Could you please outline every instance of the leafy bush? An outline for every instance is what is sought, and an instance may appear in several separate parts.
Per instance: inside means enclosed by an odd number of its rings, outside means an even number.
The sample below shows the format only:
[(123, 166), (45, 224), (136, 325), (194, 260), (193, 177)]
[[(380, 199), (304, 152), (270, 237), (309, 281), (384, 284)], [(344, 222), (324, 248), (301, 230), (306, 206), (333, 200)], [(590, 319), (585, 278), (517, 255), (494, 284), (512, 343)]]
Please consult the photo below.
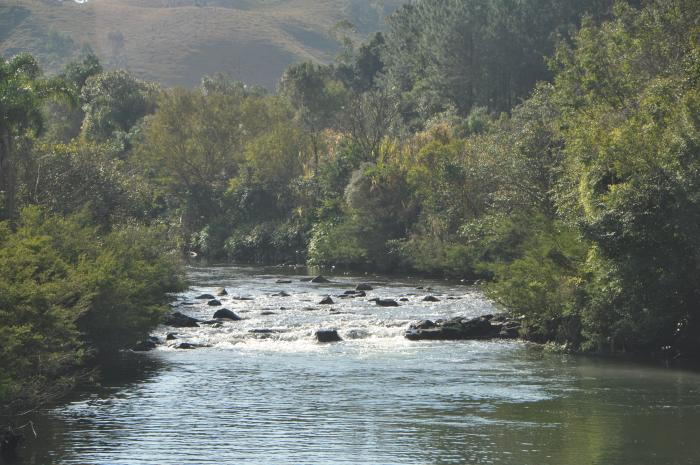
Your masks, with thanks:
[(109, 353), (130, 346), (146, 335), (158, 322), (166, 308), (167, 292), (179, 290), (182, 284), (178, 263), (165, 246), (160, 231), (136, 226), (122, 228), (118, 231), (102, 235), (89, 222), (86, 216), (57, 217), (38, 208), (24, 208), (14, 231), (7, 222), (0, 224), (0, 374), (0, 403), (4, 404), (9, 398), (20, 398), (28, 402), (41, 397), (44, 389), (71, 384), (75, 371), (85, 359), (86, 351), (91, 348), (101, 353)]

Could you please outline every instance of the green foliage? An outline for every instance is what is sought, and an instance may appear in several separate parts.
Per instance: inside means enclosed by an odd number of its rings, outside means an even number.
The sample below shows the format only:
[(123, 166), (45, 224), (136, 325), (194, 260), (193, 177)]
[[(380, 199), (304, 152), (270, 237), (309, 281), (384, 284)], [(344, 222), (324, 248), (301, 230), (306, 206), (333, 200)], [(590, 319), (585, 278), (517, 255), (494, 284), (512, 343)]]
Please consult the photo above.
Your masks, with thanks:
[(411, 125), (419, 125), (435, 114), (452, 107), (457, 108), (462, 116), (468, 114), (473, 107), (483, 106), (495, 112), (508, 111), (526, 97), (537, 82), (552, 78), (544, 60), (554, 49), (558, 35), (567, 35), (570, 28), (576, 26), (581, 16), (587, 12), (602, 16), (611, 2), (566, 0), (547, 2), (536, 0), (514, 2), (510, 0), (479, 0), (457, 1), (424, 0), (406, 5), (389, 19), (390, 30), (386, 37), (385, 69), (390, 81), (402, 94), (404, 119)]
[(641, 11), (622, 5), (618, 6), (614, 20), (599, 27), (587, 23), (576, 38), (575, 48), (560, 50), (558, 56), (557, 97), (561, 99), (563, 134), (565, 142), (565, 167), (557, 192), (557, 200), (561, 210), (596, 247), (588, 265), (592, 275), (588, 301), (583, 307), (588, 334), (593, 342), (631, 350), (647, 350), (670, 346), (686, 352), (697, 351), (700, 347), (689, 334), (699, 326), (698, 299), (700, 259), (697, 255), (700, 219), (698, 154), (700, 149), (700, 127), (698, 123), (700, 74), (696, 64), (699, 51), (697, 25), (700, 9), (697, 2), (683, 1), (674, 2), (654, 1)]
[(134, 218), (142, 217), (147, 207), (145, 198), (137, 189), (140, 180), (125, 168), (125, 163), (115, 156), (115, 152), (107, 146), (73, 141), (68, 145), (59, 144), (51, 146), (39, 145), (34, 148), (34, 153), (27, 162), (24, 194), (28, 202), (39, 204), (55, 213), (66, 215), (80, 211), (88, 213), (93, 223), (108, 229), (115, 224), (120, 224)]
[(179, 289), (181, 284), (177, 263), (167, 251), (158, 231), (137, 227), (124, 228), (117, 232), (102, 235), (82, 216), (58, 217), (36, 208), (23, 209), (14, 231), (7, 222), (0, 223), (0, 346), (1, 353), (0, 404), (5, 405), (10, 399), (32, 402), (51, 397), (55, 390), (72, 383), (72, 379), (90, 347), (102, 352), (112, 351), (132, 345), (156, 325), (167, 301), (165, 293)]
[(331, 222), (317, 223), (312, 230), (308, 250), (309, 257), (308, 264), (314, 266), (365, 267), (372, 263), (372, 256), (367, 248), (368, 238), (367, 233), (372, 233), (371, 228), (364, 224), (359, 215), (351, 213), (339, 221)]
[(491, 225), (495, 229), (487, 240), (494, 256), (499, 258), (492, 267), (497, 278), (488, 287), (489, 295), (504, 306), (524, 315), (528, 338), (542, 342), (552, 340), (577, 344), (581, 342), (580, 322), (577, 305), (581, 298), (583, 283), (580, 274), (580, 269), (585, 260), (587, 249), (580, 239), (576, 231), (557, 221), (552, 222), (543, 216), (524, 216), (515, 219), (502, 218)]
[(140, 119), (154, 111), (155, 99), (158, 86), (140, 81), (124, 70), (116, 70), (94, 75), (87, 79), (81, 91), (80, 100), (85, 116), (82, 128), (82, 132), (87, 141), (102, 142), (128, 134)]

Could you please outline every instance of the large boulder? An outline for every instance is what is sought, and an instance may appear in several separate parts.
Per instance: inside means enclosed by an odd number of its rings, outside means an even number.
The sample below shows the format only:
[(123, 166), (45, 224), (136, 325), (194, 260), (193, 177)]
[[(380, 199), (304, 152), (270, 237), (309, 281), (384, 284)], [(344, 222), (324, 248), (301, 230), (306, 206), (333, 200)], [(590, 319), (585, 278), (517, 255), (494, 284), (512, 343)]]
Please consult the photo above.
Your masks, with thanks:
[(228, 319), (226, 320), (238, 321), (242, 319), (232, 311), (228, 309), (224, 308), (216, 311), (213, 316), (214, 319)]
[(321, 329), (316, 331), (315, 335), (318, 342), (324, 343), (342, 341), (342, 340), (335, 329)]
[(199, 327), (197, 319), (187, 316), (179, 312), (176, 312), (172, 314), (165, 317), (164, 323), (165, 325), (175, 327)]
[(486, 339), (499, 337), (502, 327), (501, 325), (492, 325), (489, 319), (484, 317), (470, 318), (457, 317), (448, 320), (433, 322), (426, 320), (411, 324), (405, 334), (405, 337), (410, 340), (457, 340)]
[[(500, 325), (499, 337), (505, 339), (514, 339), (520, 337), (520, 332), (521, 326), (520, 322), (508, 320), (503, 322)], [(492, 320), (492, 326), (494, 324)]]

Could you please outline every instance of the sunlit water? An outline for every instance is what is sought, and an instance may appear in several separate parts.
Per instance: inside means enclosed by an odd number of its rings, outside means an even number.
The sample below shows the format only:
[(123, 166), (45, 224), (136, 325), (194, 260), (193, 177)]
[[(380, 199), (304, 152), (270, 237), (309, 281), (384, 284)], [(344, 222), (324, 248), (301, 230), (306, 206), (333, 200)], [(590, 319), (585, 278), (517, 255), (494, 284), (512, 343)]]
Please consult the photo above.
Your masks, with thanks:
[[(168, 330), (178, 332), (177, 344), (184, 341), (210, 346), (194, 350), (177, 350), (170, 346), (134, 356), (108, 373), (102, 390), (79, 394), (34, 416), (40, 438), (26, 442), (20, 463), (43, 464), (362, 464), (663, 465), (700, 463), (700, 375), (694, 372), (559, 355), (549, 355), (519, 342), (488, 341), (444, 342), (409, 342), (401, 335), (410, 320), (458, 315), (474, 316), (497, 311), (475, 288), (437, 281), (337, 276), (330, 285), (301, 282), (298, 276), (286, 276), (278, 269), (221, 267), (190, 269), (191, 290), (176, 297), (180, 311), (207, 320), (216, 309), (193, 297), (225, 285), (231, 294), (221, 299), (224, 305), (245, 319), (216, 328), (160, 329), (155, 333), (162, 338)], [(317, 305), (323, 296), (341, 294), (362, 281), (376, 286), (365, 298), (339, 299), (331, 306)], [(318, 328), (336, 328), (344, 341), (319, 345), (312, 336)], [(409, 298), (399, 308), (380, 308), (367, 301), (373, 297)], [(428, 293), (440, 297), (440, 302), (425, 304), (420, 299)], [(252, 334), (251, 329), (273, 329), (272, 334)], [(275, 284), (280, 277), (294, 280), (292, 284)], [(272, 296), (281, 290), (290, 293), (289, 297)]]

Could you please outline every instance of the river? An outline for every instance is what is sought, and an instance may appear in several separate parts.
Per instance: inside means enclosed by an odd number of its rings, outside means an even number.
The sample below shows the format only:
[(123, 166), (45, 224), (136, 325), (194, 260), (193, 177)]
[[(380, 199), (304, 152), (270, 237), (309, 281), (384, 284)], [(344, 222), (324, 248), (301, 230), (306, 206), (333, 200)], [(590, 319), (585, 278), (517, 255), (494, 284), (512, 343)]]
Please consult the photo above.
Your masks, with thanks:
[[(224, 285), (230, 293), (221, 303), (245, 319), (215, 328), (159, 328), (154, 335), (164, 338), (166, 331), (176, 331), (178, 339), (147, 353), (133, 354), (106, 370), (103, 387), (80, 393), (33, 415), (39, 439), (28, 438), (17, 463), (36, 465), (61, 464), (147, 465), (218, 464), (325, 464), (665, 465), (700, 464), (700, 376), (697, 372), (575, 356), (548, 354), (525, 343), (504, 341), (410, 342), (401, 336), (410, 320), (479, 315), (497, 311), (478, 289), (455, 282), (375, 276), (331, 276), (332, 284), (313, 284), (279, 268), (227, 267), (189, 268), (190, 290), (173, 298), (181, 312), (206, 320), (217, 310), (194, 298)], [(336, 328), (344, 341), (330, 344), (315, 343), (313, 332), (319, 328)], [(375, 286), (365, 297), (342, 299), (335, 297), (363, 281)], [(367, 300), (373, 297), (408, 298), (397, 308), (381, 308)], [(171, 346), (184, 341), (209, 347), (181, 351)], [(324, 295), (334, 295), (335, 305), (317, 305)], [(441, 299), (433, 304), (420, 301), (426, 293)], [(253, 328), (274, 330), (264, 334), (252, 332)], [(276, 284), (278, 279), (289, 279), (292, 283)], [(291, 296), (274, 296), (282, 290)]]

